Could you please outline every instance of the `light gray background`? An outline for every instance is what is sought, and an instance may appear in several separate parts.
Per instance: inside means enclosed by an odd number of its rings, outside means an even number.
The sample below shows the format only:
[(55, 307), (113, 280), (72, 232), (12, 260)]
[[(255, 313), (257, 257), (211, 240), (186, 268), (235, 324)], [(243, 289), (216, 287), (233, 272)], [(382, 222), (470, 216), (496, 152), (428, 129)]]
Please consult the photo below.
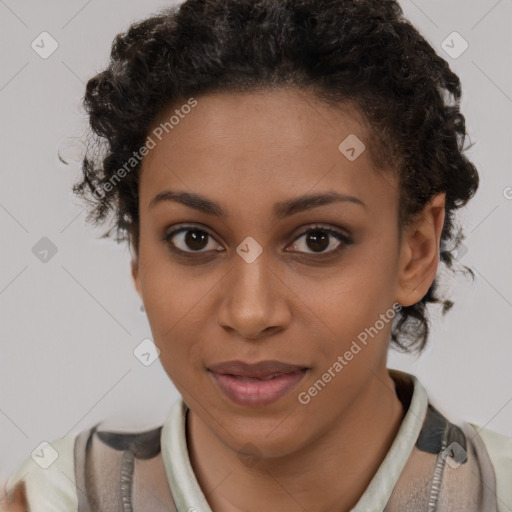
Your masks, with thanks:
[[(79, 171), (80, 143), (86, 121), (79, 104), (88, 79), (106, 66), (113, 37), (132, 22), (168, 5), (169, 1), (97, 0), (26, 1), (0, 0), (0, 143), (1, 147), (0, 240), (0, 482), (40, 444), (84, 429), (110, 416), (120, 424), (161, 425), (178, 395), (158, 361), (146, 368), (133, 356), (133, 349), (144, 339), (152, 335), (130, 278), (128, 248), (97, 238), (101, 232), (85, 225), (82, 207), (70, 191)], [(401, 0), (405, 13), (461, 77), (463, 88), (463, 109), (474, 146), (468, 153), (478, 167), (482, 186), (460, 218), (466, 228), (468, 252), (460, 259), (476, 271), (475, 283), (461, 275), (452, 281), (454, 308), (444, 319), (437, 319), (427, 351), (419, 358), (390, 352), (389, 365), (418, 375), (435, 404), (452, 419), (471, 421), (512, 437), (512, 228), (512, 190), (512, 151), (510, 123), (512, 111), (512, 76), (510, 62), (512, 43), (512, 1), (493, 1)], [(470, 46), (457, 60), (445, 54), (440, 43), (453, 31), (458, 31)], [(30, 46), (42, 31), (50, 32), (60, 46), (48, 59), (42, 59)], [(32, 253), (32, 247), (44, 236), (57, 246), (57, 253), (44, 264)], [(58, 148), (72, 165), (62, 165), (57, 156)]]

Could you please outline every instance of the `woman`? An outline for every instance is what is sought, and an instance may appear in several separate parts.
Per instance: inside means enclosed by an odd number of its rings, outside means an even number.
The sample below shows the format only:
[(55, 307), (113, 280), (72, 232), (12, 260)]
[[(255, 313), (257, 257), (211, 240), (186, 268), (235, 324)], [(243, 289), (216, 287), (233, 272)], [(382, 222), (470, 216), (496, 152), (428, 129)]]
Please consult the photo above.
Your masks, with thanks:
[(8, 479), (3, 509), (62, 510), (169, 510), (208, 512), (259, 511), (503, 511), (512, 506), (511, 440), (470, 423), (456, 425), (436, 409), (416, 376), (386, 368), (388, 345), (407, 351), (422, 351), (429, 336), (426, 304), (443, 303), (443, 313), (453, 304), (438, 294), (438, 262), (453, 270), (462, 234), (455, 230), (455, 213), (476, 193), (478, 172), (464, 154), (465, 120), (459, 109), (461, 82), (445, 62), (406, 19), (396, 1), (261, 0), (190, 0), (134, 25), (114, 40), (109, 67), (88, 81), (84, 104), (103, 153), (85, 156), (82, 177), (73, 190), (90, 202), (89, 220), (101, 224), (112, 214), (115, 222), (106, 233), (130, 244), (133, 281), (145, 308), (162, 365), (181, 396), (163, 426), (152, 431), (123, 433), (93, 428), (50, 444), (60, 456), (44, 469), (29, 459)]

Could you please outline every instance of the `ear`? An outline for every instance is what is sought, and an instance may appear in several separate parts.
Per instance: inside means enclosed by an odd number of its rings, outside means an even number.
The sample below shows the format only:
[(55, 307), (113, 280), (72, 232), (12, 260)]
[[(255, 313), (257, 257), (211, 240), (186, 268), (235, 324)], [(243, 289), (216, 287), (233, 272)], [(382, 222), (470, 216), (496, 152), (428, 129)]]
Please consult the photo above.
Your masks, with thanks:
[(140, 298), (142, 299), (139, 274), (139, 266), (137, 258), (133, 257), (131, 261), (131, 272), (135, 288)]
[(436, 275), (439, 261), (439, 246), (445, 218), (445, 192), (437, 195), (426, 204), (424, 208), (417, 216), (414, 222), (406, 228), (402, 236), (402, 241), (400, 249), (400, 264), (398, 276), (398, 284), (396, 301), (404, 306), (409, 306), (418, 302), (424, 297), (431, 285)]

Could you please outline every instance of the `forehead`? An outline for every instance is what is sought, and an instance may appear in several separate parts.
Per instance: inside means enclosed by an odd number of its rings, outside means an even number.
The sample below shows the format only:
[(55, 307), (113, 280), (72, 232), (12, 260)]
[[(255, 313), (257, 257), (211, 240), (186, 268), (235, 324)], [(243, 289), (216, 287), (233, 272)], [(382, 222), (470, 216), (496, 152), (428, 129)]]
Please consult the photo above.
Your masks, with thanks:
[(148, 207), (153, 196), (166, 189), (194, 192), (218, 199), (230, 209), (229, 203), (237, 199), (256, 210), (265, 209), (264, 202), (270, 204), (288, 197), (331, 190), (356, 196), (378, 208), (391, 205), (396, 201), (396, 187), (390, 175), (385, 176), (375, 171), (370, 157), (371, 143), (366, 122), (356, 109), (347, 104), (334, 107), (320, 101), (308, 93), (285, 89), (245, 93), (215, 93), (197, 97), (193, 108), (183, 107), (191, 103), (185, 99), (162, 112), (149, 134), (156, 143), (142, 161), (140, 188), (141, 208)]

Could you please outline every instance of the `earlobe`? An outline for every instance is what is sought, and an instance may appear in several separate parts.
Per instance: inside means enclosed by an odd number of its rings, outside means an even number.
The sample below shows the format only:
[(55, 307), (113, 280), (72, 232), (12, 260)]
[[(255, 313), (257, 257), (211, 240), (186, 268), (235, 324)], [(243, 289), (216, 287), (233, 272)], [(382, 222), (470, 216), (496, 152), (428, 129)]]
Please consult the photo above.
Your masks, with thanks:
[(436, 275), (439, 261), (439, 249), (445, 214), (445, 192), (437, 195), (426, 205), (413, 224), (406, 228), (403, 237), (400, 258), (400, 263), (398, 281), (398, 287), (396, 301), (404, 306), (409, 306), (418, 302), (424, 297), (431, 285)]

